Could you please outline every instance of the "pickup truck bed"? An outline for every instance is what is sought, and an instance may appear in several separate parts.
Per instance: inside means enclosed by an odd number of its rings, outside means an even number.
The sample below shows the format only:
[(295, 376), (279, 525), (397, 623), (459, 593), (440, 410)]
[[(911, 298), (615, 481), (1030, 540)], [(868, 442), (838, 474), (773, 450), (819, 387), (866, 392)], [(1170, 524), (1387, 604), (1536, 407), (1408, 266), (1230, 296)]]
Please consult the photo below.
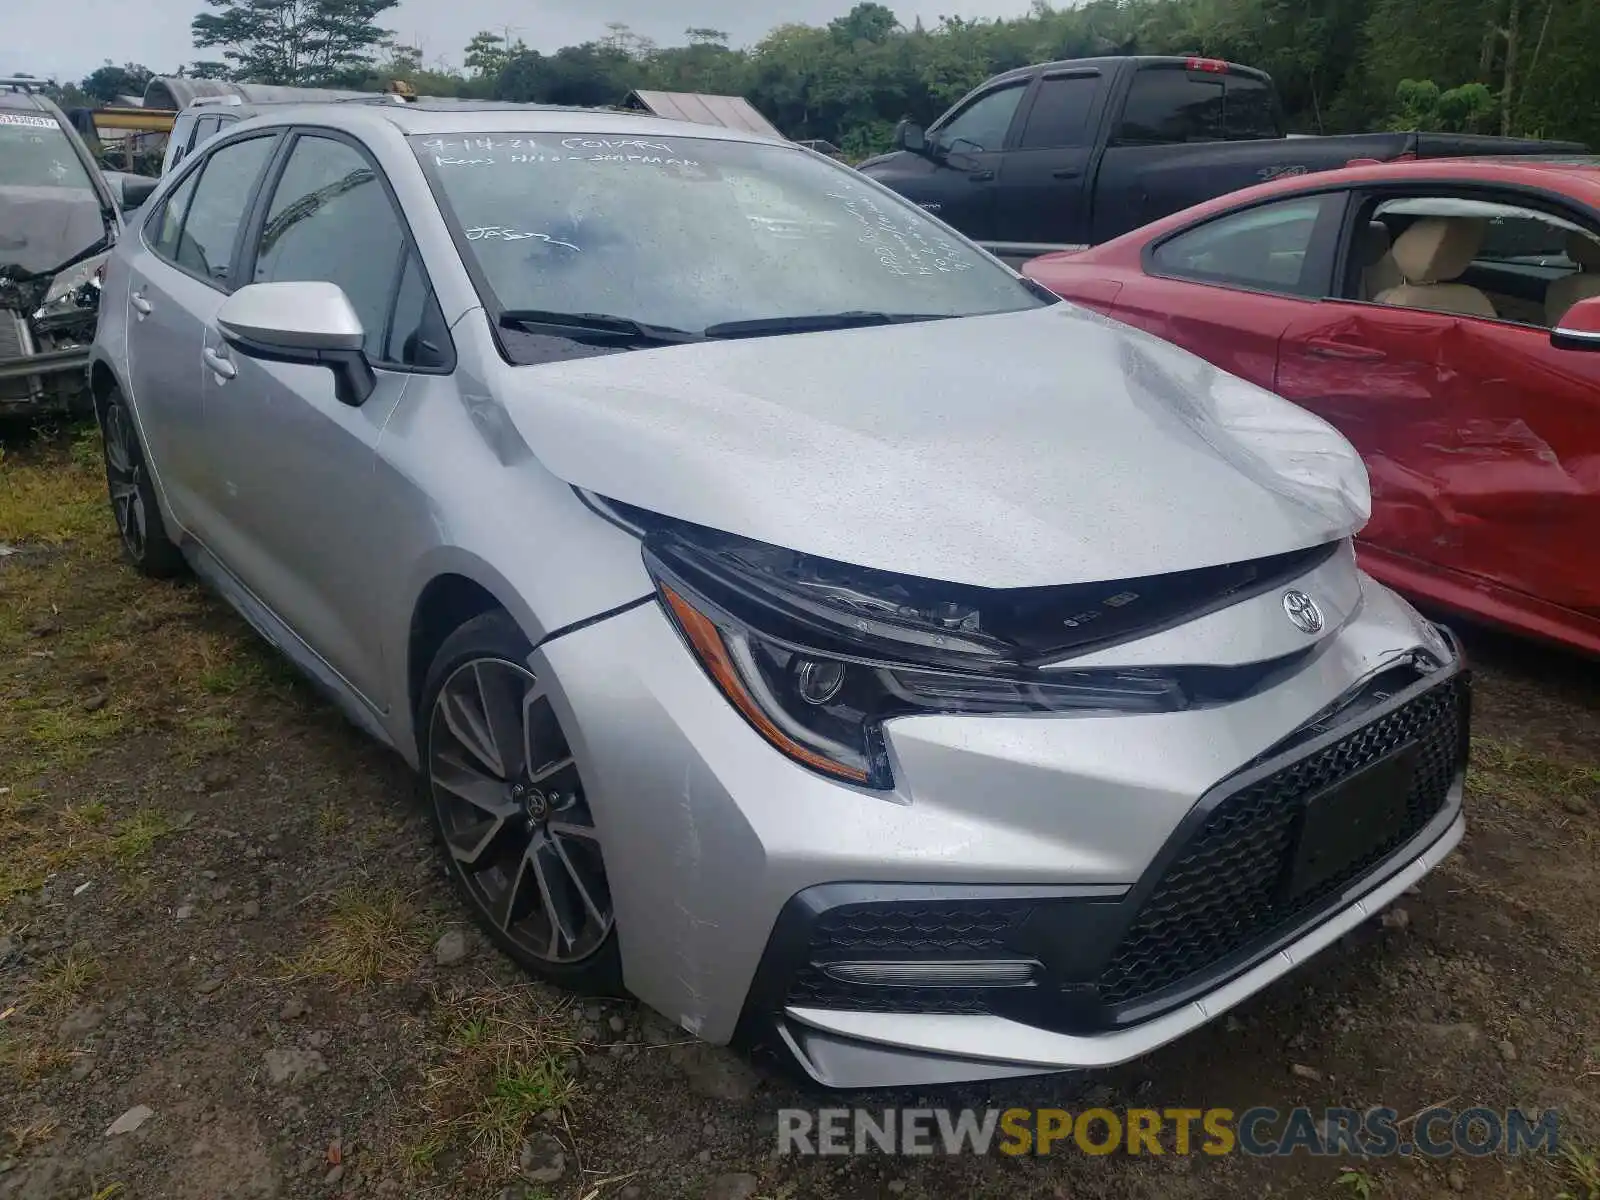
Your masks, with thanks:
[(996, 253), (1013, 260), (1095, 244), (1211, 197), (1274, 178), (1343, 166), (1354, 159), (1584, 153), (1582, 144), (1443, 133), (1376, 133), (1320, 137), (1284, 135), (1273, 82), (1263, 72), (1215, 60), (1156, 57), (1119, 57), (1051, 63), (995, 76), (957, 104), (926, 133), (904, 124), (896, 139), (905, 149), (861, 163), (859, 170), (926, 208)]

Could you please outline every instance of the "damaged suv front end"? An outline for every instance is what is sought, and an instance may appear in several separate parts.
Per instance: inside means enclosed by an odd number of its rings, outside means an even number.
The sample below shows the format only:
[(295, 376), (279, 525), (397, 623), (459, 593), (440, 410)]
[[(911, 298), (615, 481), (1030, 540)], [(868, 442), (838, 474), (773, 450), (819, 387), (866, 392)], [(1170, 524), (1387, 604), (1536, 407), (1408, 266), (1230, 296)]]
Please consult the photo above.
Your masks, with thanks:
[(0, 415), (76, 409), (87, 404), (85, 372), (96, 327), (103, 264), (122, 227), (117, 202), (92, 159), (54, 105), (44, 97), (24, 92), (0, 92)]

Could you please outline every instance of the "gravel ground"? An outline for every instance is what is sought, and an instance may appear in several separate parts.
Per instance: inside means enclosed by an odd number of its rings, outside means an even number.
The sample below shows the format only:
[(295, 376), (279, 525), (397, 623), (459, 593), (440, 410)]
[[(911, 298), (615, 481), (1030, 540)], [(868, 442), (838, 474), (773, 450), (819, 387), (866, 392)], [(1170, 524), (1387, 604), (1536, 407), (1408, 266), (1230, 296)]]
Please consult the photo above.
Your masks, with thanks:
[(399, 760), (363, 740), (286, 671), (221, 604), (193, 586), (145, 583), (117, 562), (90, 434), (66, 432), (5, 450), (0, 473), (0, 1200), (381, 1196), (470, 1198), (1131, 1197), (1600, 1197), (1600, 921), (1600, 677), (1591, 664), (1482, 633), (1469, 636), (1479, 684), (1469, 834), (1462, 850), (1395, 909), (1212, 1026), (1149, 1058), (1099, 1075), (869, 1097), (866, 1105), (1186, 1107), (1280, 1105), (1560, 1107), (1571, 1158), (1337, 1161), (1190, 1157), (797, 1158), (774, 1155), (777, 1109), (863, 1102), (809, 1093), (763, 1066), (694, 1042), (633, 1004), (579, 1002), (529, 982), (466, 928), (431, 845), (414, 784)]

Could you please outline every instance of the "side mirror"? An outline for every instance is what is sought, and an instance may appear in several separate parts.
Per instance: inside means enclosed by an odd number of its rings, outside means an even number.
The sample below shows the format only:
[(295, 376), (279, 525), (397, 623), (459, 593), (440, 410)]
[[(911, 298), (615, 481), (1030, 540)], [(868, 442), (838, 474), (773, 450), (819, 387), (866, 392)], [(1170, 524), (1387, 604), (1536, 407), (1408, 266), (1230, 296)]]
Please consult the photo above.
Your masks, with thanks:
[(1571, 350), (1600, 351), (1600, 295), (1578, 301), (1568, 308), (1550, 334), (1551, 345), (1557, 348)]
[(223, 302), (215, 319), (224, 340), (240, 353), (259, 360), (328, 367), (334, 374), (336, 398), (344, 404), (359, 408), (375, 390), (376, 378), (363, 350), (366, 332), (341, 287), (328, 282), (306, 281), (251, 284), (241, 288)]
[(138, 210), (149, 198), (159, 186), (160, 180), (145, 176), (124, 174), (121, 178), (120, 199), (122, 210), (126, 213)]
[(926, 132), (922, 127), (908, 120), (902, 120), (897, 125), (894, 133), (893, 144), (896, 149), (920, 155), (927, 153), (928, 145)]

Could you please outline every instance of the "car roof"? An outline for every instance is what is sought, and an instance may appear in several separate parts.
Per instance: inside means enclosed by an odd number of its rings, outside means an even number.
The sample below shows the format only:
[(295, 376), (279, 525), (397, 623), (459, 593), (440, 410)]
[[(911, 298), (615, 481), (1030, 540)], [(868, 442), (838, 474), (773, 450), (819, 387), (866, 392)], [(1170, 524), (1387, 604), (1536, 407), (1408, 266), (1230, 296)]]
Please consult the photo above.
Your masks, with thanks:
[(41, 113), (55, 117), (56, 109), (46, 96), (23, 90), (0, 90), (0, 108), (17, 109)]
[(1100, 249), (1133, 243), (1142, 244), (1199, 221), (1273, 199), (1348, 188), (1403, 185), (1510, 186), (1560, 194), (1600, 210), (1600, 156), (1514, 156), (1510, 155), (1406, 160), (1365, 164), (1290, 175), (1225, 193), (1150, 222), (1088, 250), (1091, 259)]
[(353, 130), (370, 129), (373, 122), (384, 122), (406, 135), (461, 135), (540, 132), (632, 138), (690, 138), (790, 145), (787, 141), (738, 129), (662, 118), (643, 112), (466, 100), (421, 100), (399, 104), (355, 104), (339, 102), (264, 105), (250, 120), (251, 125), (315, 124)]
[(1278, 179), (1231, 195), (1236, 201), (1249, 193), (1252, 198), (1279, 192), (1298, 192), (1325, 188), (1414, 183), (1446, 183), (1515, 185), (1570, 192), (1588, 198), (1600, 199), (1600, 156), (1558, 155), (1543, 156), (1505, 155), (1419, 159), (1354, 165)]

